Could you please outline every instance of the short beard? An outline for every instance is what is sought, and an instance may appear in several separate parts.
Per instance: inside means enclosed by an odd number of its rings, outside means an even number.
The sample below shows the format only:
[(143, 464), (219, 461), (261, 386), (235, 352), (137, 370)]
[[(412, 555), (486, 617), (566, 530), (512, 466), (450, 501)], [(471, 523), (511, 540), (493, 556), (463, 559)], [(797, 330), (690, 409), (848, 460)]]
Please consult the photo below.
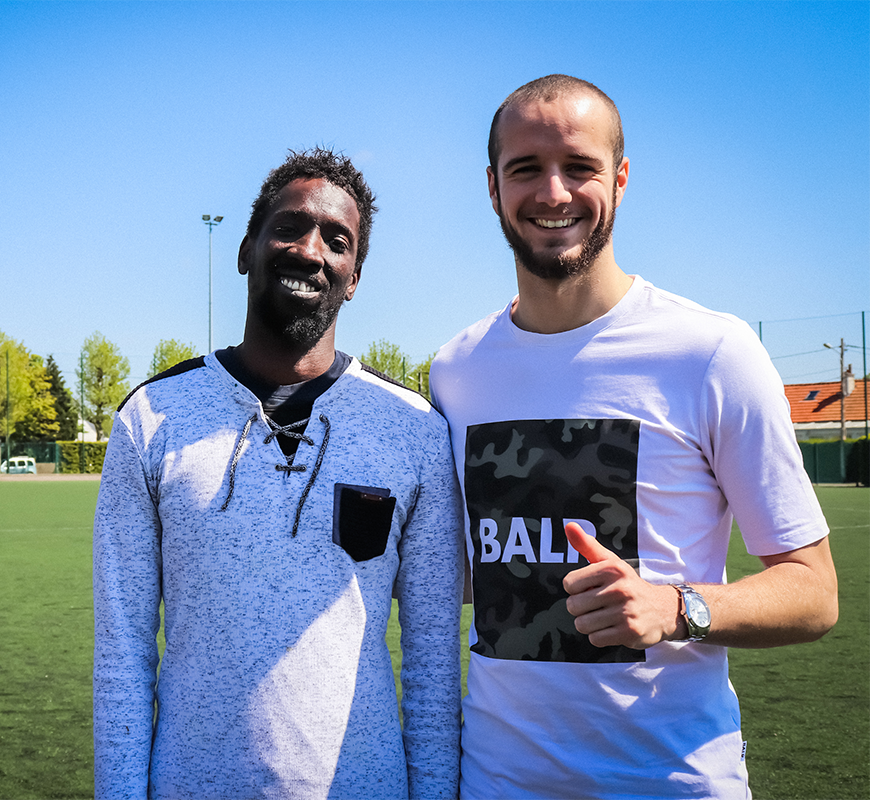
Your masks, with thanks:
[(295, 309), (295, 313), (270, 302), (272, 298), (255, 298), (253, 306), (249, 297), (248, 315), (259, 320), (265, 330), (269, 331), (271, 335), (303, 350), (308, 350), (317, 344), (335, 321), (343, 302), (320, 306), (312, 310)]
[(311, 315), (297, 317), (286, 323), (283, 328), (283, 336), (290, 340), (293, 344), (305, 347), (312, 347), (318, 343), (337, 318), (341, 305), (323, 308), (319, 308)]
[(528, 243), (506, 219), (503, 213), (498, 214), (503, 233), (519, 264), (529, 272), (537, 277), (547, 280), (559, 280), (587, 273), (611, 240), (615, 221), (617, 185), (614, 181), (612, 209), (608, 218), (600, 221), (584, 241), (580, 254), (571, 256), (563, 252), (553, 256), (543, 256), (535, 252)]

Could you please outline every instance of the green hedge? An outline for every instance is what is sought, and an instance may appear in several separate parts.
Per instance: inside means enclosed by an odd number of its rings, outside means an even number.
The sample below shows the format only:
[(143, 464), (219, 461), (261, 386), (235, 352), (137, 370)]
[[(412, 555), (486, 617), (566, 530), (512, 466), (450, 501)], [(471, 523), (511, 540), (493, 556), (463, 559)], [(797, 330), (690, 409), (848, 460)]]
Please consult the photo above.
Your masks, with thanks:
[(848, 451), (846, 468), (848, 481), (858, 483), (866, 486), (870, 485), (870, 440), (863, 438), (855, 442), (852, 448)]
[(870, 481), (870, 446), (867, 438), (857, 440), (847, 440), (841, 444), (840, 440), (810, 440), (797, 442), (803, 454), (804, 465), (813, 483), (851, 483), (867, 485)]
[(90, 442), (69, 441), (56, 443), (60, 449), (59, 468), (59, 473), (101, 473), (106, 451), (107, 442)]

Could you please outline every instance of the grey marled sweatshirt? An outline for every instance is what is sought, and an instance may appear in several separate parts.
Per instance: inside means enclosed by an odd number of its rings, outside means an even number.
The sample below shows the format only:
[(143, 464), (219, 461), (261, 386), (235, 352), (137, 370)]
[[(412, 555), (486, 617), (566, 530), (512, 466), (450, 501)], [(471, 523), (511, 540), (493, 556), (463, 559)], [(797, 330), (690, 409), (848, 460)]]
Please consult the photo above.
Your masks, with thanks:
[[(291, 472), (256, 397), (227, 373), (212, 353), (197, 367), (144, 385), (132, 393), (116, 416), (104, 467), (94, 532), (94, 592), (95, 614), (94, 711), (96, 798), (246, 799), (251, 798), (453, 798), (457, 793), (460, 679), (458, 630), (462, 575), (458, 495), (446, 423), (421, 397), (366, 372), (355, 358), (340, 379), (317, 400), (295, 459)], [(393, 593), (397, 597), (402, 628), (403, 731), (400, 727), (390, 657), (384, 638)], [(166, 649), (157, 683), (159, 604), (164, 600)]]

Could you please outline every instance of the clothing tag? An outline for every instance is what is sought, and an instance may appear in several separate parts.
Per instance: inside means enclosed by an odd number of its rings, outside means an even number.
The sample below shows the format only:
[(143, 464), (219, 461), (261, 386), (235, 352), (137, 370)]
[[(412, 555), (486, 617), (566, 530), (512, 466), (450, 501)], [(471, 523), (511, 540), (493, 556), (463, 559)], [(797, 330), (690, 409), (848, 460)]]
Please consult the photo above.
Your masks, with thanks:
[(742, 745), (741, 762), (745, 762), (747, 746), (747, 742), (743, 741)]

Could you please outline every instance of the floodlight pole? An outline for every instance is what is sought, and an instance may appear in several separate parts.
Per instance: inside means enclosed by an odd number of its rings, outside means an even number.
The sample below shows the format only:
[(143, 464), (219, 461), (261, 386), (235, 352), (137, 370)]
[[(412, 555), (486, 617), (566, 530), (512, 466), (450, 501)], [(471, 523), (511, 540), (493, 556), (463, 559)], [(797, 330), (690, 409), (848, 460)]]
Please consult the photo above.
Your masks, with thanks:
[(213, 218), (209, 215), (202, 215), (202, 220), (209, 228), (209, 281), (208, 304), (208, 352), (212, 352), (212, 255), (212, 228), (222, 222), (223, 216), (216, 216)]

